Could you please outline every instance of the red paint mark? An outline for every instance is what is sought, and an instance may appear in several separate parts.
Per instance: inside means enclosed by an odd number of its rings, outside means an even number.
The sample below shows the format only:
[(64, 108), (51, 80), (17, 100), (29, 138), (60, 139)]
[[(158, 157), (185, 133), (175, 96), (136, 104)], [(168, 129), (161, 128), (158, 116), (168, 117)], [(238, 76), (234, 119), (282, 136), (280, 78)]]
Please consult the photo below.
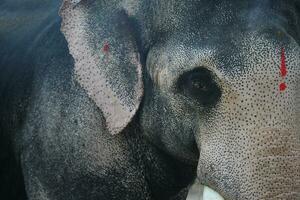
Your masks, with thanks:
[(280, 67), (281, 76), (284, 77), (287, 75), (287, 71), (286, 62), (285, 52), (284, 48), (282, 48), (281, 53), (281, 69)]
[(285, 90), (287, 87), (286, 82), (285, 84), (284, 82), (280, 84), (279, 87), (279, 88), (281, 92)]
[(287, 85), (284, 81), (284, 80), (287, 75), (287, 70), (286, 61), (285, 50), (283, 47), (281, 50), (281, 59), (280, 74), (283, 80), (282, 79), (282, 83), (280, 83), (279, 88), (280, 91), (282, 92), (286, 90), (287, 86)]
[(105, 64), (108, 64), (109, 62), (109, 56), (110, 46), (108, 42), (105, 42), (102, 48), (102, 50), (105, 56), (103, 61), (104, 61)]
[(110, 48), (109, 44), (107, 42), (103, 45), (103, 49), (102, 50), (106, 53), (108, 53)]

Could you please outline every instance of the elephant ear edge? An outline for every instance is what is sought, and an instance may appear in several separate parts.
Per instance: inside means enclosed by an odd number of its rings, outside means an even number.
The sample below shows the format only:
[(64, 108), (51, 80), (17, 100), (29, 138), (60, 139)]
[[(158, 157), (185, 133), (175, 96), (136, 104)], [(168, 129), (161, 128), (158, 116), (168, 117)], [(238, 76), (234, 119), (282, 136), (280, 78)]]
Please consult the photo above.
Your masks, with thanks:
[(60, 10), (60, 15), (62, 19), (61, 30), (67, 41), (70, 53), (74, 60), (75, 78), (102, 112), (105, 118), (108, 131), (112, 134), (120, 133), (124, 129), (134, 116), (138, 109), (143, 95), (142, 67), (140, 62), (138, 48), (129, 23), (128, 16), (122, 9), (109, 5), (108, 6), (114, 10), (107, 11), (104, 9), (106, 5), (92, 5), (87, 4), (70, 0), (64, 0)]

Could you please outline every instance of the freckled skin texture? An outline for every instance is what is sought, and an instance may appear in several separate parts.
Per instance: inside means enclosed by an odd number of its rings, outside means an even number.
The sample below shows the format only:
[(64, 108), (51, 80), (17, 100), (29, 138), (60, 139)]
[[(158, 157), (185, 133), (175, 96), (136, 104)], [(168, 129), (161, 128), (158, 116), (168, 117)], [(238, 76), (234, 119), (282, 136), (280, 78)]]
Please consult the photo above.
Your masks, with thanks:
[[(115, 199), (182, 200), (186, 198), (188, 185), (197, 177), (202, 184), (207, 185), (221, 194), (226, 200), (246, 200), (277, 199), (300, 200), (300, 101), (300, 46), (300, 5), (298, 0), (238, 1), (215, 0), (183, 1), (90, 0), (70, 1), (11, 0), (0, 3), (4, 23), (0, 23), (0, 45), (7, 48), (0, 48), (0, 107), (1, 177), (0, 192), (8, 199)], [(282, 76), (282, 48), (285, 54), (286, 75)], [(279, 89), (282, 83), (286, 84), (285, 90)]]

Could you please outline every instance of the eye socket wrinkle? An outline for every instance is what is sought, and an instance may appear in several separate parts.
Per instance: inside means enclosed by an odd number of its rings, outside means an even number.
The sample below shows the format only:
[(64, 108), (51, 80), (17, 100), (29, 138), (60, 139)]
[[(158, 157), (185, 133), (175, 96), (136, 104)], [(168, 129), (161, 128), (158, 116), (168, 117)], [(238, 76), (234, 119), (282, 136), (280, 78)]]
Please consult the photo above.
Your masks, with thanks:
[(221, 96), (221, 90), (218, 84), (216, 83), (215, 78), (211, 71), (204, 67), (198, 67), (183, 73), (179, 78), (177, 82), (177, 87), (176, 87), (179, 92), (180, 93), (186, 96), (194, 99), (202, 105), (206, 107), (211, 107), (215, 105), (219, 100)]

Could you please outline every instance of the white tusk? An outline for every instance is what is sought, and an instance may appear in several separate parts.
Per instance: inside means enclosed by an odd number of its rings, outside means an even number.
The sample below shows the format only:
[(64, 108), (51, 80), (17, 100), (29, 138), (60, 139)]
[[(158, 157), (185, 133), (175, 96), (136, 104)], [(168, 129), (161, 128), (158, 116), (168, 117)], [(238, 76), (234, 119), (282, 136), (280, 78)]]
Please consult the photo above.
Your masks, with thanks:
[(198, 182), (196, 180), (196, 183), (191, 187), (188, 195), (187, 200), (224, 200), (224, 198), (218, 193), (212, 189), (204, 185), (202, 185)]
[(218, 193), (212, 189), (206, 186), (204, 186), (203, 193), (203, 199), (201, 200), (224, 200), (224, 198)]

